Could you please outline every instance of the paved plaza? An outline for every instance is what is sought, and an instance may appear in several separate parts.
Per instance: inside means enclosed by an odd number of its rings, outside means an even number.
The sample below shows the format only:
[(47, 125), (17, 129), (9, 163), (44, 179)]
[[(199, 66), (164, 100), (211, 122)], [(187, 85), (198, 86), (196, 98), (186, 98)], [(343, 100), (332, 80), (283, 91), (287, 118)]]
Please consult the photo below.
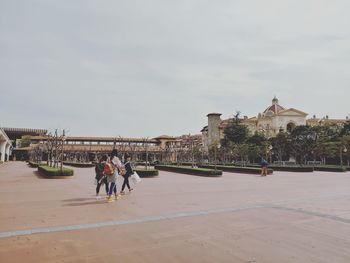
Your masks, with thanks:
[(315, 262), (350, 263), (350, 173), (330, 173), (324, 172), (302, 173), (277, 172), (265, 178), (253, 175), (226, 173), (220, 178), (210, 178), (164, 172), (157, 178), (147, 178), (135, 187), (135, 191), (112, 203), (95, 199), (93, 182), (94, 168), (76, 168), (74, 177), (66, 179), (49, 179), (41, 178), (34, 169), (21, 162), (11, 162), (0, 165), (0, 262), (105, 262), (227, 262), (264, 263)]

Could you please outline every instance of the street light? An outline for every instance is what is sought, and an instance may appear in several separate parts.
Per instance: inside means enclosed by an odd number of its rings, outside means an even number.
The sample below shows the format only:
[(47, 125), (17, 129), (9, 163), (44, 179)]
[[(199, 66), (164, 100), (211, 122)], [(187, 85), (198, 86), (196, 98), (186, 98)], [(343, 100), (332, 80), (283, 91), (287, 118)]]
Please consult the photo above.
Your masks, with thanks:
[(215, 163), (214, 169), (216, 170), (217, 164), (217, 149), (220, 149), (221, 145), (219, 144), (218, 144), (214, 146), (214, 151), (215, 157), (214, 155)]
[(346, 153), (347, 151), (347, 150), (346, 146), (341, 146), (340, 149), (340, 163), (342, 167), (343, 165), (343, 152)]
[(269, 145), (268, 149), (269, 149), (268, 153), (269, 151), (270, 165), (272, 162), (272, 152), (273, 146), (271, 145)]

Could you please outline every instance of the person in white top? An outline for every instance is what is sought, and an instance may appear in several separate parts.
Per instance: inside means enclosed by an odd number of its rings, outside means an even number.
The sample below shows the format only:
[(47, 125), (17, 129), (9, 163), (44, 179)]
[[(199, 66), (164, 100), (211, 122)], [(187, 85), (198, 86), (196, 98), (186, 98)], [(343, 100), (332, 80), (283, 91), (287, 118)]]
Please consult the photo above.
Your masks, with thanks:
[(108, 202), (113, 202), (114, 200), (112, 197), (112, 193), (114, 193), (115, 197), (115, 199), (118, 199), (117, 191), (117, 187), (116, 182), (118, 173), (124, 171), (124, 167), (123, 167), (122, 163), (118, 157), (118, 153), (116, 149), (114, 149), (111, 154), (110, 161), (112, 163), (114, 170), (114, 171), (113, 175), (107, 177), (107, 181), (110, 183), (111, 183), (109, 190)]

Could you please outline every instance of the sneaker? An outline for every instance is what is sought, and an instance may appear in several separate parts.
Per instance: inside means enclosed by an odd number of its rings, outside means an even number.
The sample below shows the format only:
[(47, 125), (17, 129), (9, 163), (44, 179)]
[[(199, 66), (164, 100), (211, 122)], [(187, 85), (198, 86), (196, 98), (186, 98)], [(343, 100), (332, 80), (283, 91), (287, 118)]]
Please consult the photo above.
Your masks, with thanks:
[(121, 191), (120, 193), (121, 195), (125, 195), (125, 191)]
[(131, 188), (130, 187), (129, 192), (133, 191), (133, 188)]
[(119, 200), (122, 196), (120, 194), (116, 194), (118, 195), (115, 195), (115, 200)]
[(108, 196), (107, 202), (108, 202), (111, 203), (109, 202), (114, 202), (114, 200), (111, 195), (109, 198)]
[(97, 195), (96, 198), (96, 200), (100, 200), (100, 196)]

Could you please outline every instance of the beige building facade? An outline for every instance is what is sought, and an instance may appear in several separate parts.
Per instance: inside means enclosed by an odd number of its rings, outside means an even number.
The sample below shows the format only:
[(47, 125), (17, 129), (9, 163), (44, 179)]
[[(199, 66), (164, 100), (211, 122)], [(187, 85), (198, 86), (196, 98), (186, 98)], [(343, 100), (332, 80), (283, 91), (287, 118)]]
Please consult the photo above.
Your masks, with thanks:
[[(243, 125), (247, 126), (251, 133), (260, 132), (267, 137), (273, 137), (282, 131), (292, 131), (296, 126), (307, 125), (314, 126), (329, 123), (341, 124), (346, 122), (349, 118), (343, 119), (330, 119), (327, 117), (319, 119), (314, 116), (312, 119), (307, 119), (308, 114), (300, 110), (293, 108), (286, 108), (280, 105), (278, 99), (274, 97), (271, 105), (267, 107), (264, 111), (256, 116), (249, 118), (245, 116), (239, 120)], [(209, 150), (207, 149), (211, 146), (220, 144), (220, 140), (224, 138), (224, 129), (232, 119), (221, 120), (221, 113), (211, 113), (207, 115), (208, 119), (208, 125), (201, 130), (204, 149)]]

